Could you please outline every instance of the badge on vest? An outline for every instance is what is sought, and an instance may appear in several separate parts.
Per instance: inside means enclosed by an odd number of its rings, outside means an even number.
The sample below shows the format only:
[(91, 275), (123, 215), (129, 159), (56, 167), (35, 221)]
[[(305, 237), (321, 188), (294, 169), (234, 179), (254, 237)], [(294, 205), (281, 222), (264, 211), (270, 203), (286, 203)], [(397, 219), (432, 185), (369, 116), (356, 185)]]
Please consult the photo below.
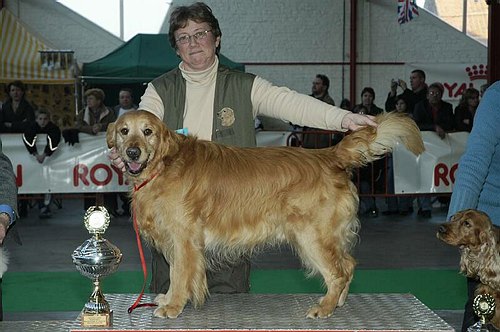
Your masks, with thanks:
[(229, 127), (233, 125), (235, 121), (235, 119), (234, 110), (228, 107), (224, 107), (224, 108), (220, 110), (217, 114), (218, 119), (222, 120), (221, 121), (221, 125), (224, 127)]

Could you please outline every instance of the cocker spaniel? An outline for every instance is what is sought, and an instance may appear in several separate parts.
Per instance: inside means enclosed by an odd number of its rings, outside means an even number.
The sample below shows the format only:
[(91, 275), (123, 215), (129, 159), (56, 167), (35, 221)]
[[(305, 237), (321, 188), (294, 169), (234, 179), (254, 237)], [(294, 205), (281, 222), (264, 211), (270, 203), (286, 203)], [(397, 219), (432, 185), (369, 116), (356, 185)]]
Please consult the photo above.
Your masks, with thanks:
[(360, 225), (357, 215), (359, 199), (351, 177), (354, 169), (380, 158), (400, 141), (416, 154), (420, 154), (424, 149), (419, 129), (408, 116), (395, 113), (382, 114), (376, 118), (379, 127), (367, 127), (348, 135), (336, 146), (319, 150), (287, 147), (241, 148), (222, 145), (175, 133), (153, 114), (145, 111), (131, 111), (121, 117), (107, 129), (107, 143), (110, 148), (114, 146), (126, 165), (126, 175), (135, 188), (130, 192), (141, 235), (162, 253), (170, 264), (170, 288), (166, 294), (159, 294), (155, 300), (159, 304), (154, 313), (156, 317), (176, 318), (189, 300), (196, 307), (203, 304), (208, 294), (206, 268), (214, 268), (213, 257), (233, 262), (266, 244), (288, 243), (293, 246), (310, 273), (320, 273), (327, 288), (326, 294), (306, 313), (312, 318), (330, 317), (336, 307), (344, 304), (354, 272), (355, 260), (350, 253), (356, 242)]
[(438, 227), (437, 237), (441, 240), (448, 244), (459, 247), (461, 255), (460, 264), (460, 271), (468, 277), (478, 279), (480, 284), (476, 290), (475, 295), (488, 293), (495, 298), (496, 309), (494, 317), (490, 321), (498, 330), (500, 326), (500, 229), (493, 225), (489, 217), (486, 213), (472, 209), (468, 209), (457, 213), (452, 217), (449, 223), (444, 223)]

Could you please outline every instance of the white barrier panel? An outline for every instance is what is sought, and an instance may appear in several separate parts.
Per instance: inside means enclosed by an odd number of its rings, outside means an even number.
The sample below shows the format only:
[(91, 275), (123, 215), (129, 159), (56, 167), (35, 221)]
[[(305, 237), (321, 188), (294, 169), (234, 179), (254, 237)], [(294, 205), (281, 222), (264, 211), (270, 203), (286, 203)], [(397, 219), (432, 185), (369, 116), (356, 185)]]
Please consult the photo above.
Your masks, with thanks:
[[(22, 141), (22, 134), (2, 134), (3, 151), (12, 161), (16, 175), (20, 194), (51, 193), (84, 193), (107, 192), (123, 192), (128, 190), (128, 186), (122, 173), (111, 166), (107, 157), (108, 151), (104, 133), (94, 136), (80, 133), (79, 137), (80, 143), (73, 146), (61, 142), (57, 151), (40, 165), (33, 156), (29, 155)], [(426, 149), (425, 153), (417, 158), (398, 143), (393, 155), (395, 182), (395, 193), (447, 193), (451, 192), (458, 161), (465, 148), (468, 133), (463, 132), (447, 134), (445, 139), (441, 140), (434, 132), (422, 132)], [(275, 146), (286, 145), (287, 138), (290, 133), (281, 131), (262, 131), (257, 133), (257, 141), (259, 146)], [(43, 151), (46, 141), (46, 135), (39, 135), (37, 142), (39, 152)]]
[[(127, 191), (128, 187), (121, 172), (110, 166), (110, 162), (107, 156), (108, 150), (104, 133), (95, 136), (79, 133), (79, 143), (71, 146), (61, 141), (58, 148), (51, 157), (46, 158), (43, 164), (39, 164), (33, 156), (29, 155), (23, 143), (21, 134), (2, 134), (3, 152), (11, 159), (17, 179), (19, 194), (50, 193), (85, 193), (123, 191)], [(46, 143), (46, 135), (38, 135), (37, 144), (39, 153), (43, 151)]]
[(469, 133), (465, 132), (460, 132), (447, 134), (443, 140), (434, 132), (422, 132), (425, 148), (425, 152), (417, 158), (403, 146), (399, 143), (393, 154), (395, 187), (395, 193), (451, 193), (455, 179), (455, 173), (458, 167), (458, 162), (465, 149), (467, 140)]

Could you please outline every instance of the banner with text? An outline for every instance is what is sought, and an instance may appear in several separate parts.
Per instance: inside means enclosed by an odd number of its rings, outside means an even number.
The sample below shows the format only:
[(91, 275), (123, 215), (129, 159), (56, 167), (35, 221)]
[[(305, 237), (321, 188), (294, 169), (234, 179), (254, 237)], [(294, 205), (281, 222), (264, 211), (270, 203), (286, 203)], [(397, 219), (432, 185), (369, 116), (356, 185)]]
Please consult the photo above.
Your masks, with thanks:
[[(30, 155), (24, 146), (21, 134), (2, 134), (3, 152), (11, 159), (17, 179), (19, 194), (50, 193), (83, 193), (106, 192), (120, 192), (128, 190), (123, 173), (117, 169), (111, 167), (107, 154), (109, 150), (106, 143), (105, 133), (101, 133), (95, 136), (79, 133), (79, 143), (72, 146), (66, 144), (62, 141), (53, 155), (45, 159), (43, 164), (38, 163), (34, 156)], [(43, 152), (46, 142), (46, 134), (39, 134), (37, 140), (37, 147), (39, 152)]]
[[(104, 134), (93, 136), (85, 134), (80, 134), (80, 143), (71, 146), (61, 142), (57, 151), (40, 165), (33, 156), (29, 155), (22, 141), (22, 134), (2, 134), (3, 152), (11, 159), (16, 175), (20, 194), (51, 193), (84, 193), (107, 192), (123, 192), (128, 190), (128, 185), (122, 172), (111, 166), (107, 156), (108, 150)], [(426, 193), (447, 193), (451, 192), (458, 161), (464, 151), (468, 134), (464, 132), (447, 134), (444, 140), (440, 139), (434, 132), (422, 132), (426, 150), (421, 156), (416, 157), (404, 148), (401, 144), (397, 145), (393, 154), (395, 187), (395, 194)], [(261, 131), (257, 133), (257, 142), (259, 146), (279, 146), (286, 145), (287, 138), (290, 133), (286, 132)], [(46, 140), (46, 135), (39, 135), (37, 142), (38, 151), (43, 151)]]

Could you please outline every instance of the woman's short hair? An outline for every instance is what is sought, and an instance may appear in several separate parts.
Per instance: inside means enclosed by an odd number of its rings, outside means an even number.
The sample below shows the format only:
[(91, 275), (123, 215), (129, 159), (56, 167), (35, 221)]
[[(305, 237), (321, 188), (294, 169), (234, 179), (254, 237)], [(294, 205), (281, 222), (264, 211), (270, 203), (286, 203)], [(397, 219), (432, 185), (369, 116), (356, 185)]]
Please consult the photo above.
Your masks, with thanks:
[[(186, 26), (189, 19), (198, 23), (208, 23), (212, 33), (216, 38), (221, 37), (222, 33), (220, 29), (218, 21), (213, 14), (211, 8), (203, 2), (197, 2), (188, 6), (181, 6), (177, 7), (172, 11), (169, 22), (169, 40), (172, 48), (177, 49), (176, 44), (175, 31)], [(221, 45), (220, 41), (215, 53), (219, 54)]]
[(10, 82), (6, 87), (6, 91), (8, 95), (12, 86), (19, 88), (23, 93), (26, 91), (26, 87), (24, 83), (23, 82), (19, 80), (17, 80)]
[(444, 88), (443, 84), (442, 84), (438, 82), (433, 82), (435, 83), (430, 84), (428, 88), (428, 89), (435, 88), (433, 89), (438, 89), (440, 92), (442, 96), (444, 93)]
[(51, 115), (50, 111), (48, 109), (42, 108), (38, 108), (40, 109), (35, 110), (35, 116), (38, 117), (38, 116), (43, 114), (47, 116), (50, 120)]
[(85, 97), (92, 96), (99, 100), (104, 101), (105, 97), (105, 94), (103, 90), (98, 88), (93, 88), (88, 90), (87, 90), (84, 95)]
[(369, 87), (365, 87), (361, 92), (361, 96), (363, 96), (366, 92), (370, 93), (373, 97), (374, 100), (375, 98), (375, 93), (373, 88)]

